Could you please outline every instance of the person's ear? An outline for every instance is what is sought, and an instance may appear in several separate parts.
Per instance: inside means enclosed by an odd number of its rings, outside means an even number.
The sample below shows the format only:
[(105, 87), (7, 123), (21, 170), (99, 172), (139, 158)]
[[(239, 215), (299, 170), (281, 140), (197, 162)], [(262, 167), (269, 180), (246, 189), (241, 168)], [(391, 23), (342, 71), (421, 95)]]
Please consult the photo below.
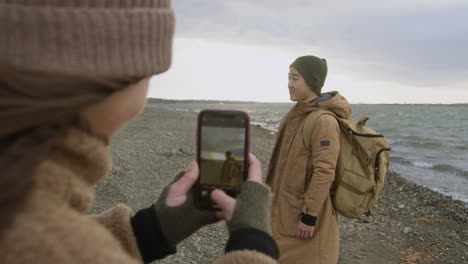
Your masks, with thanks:
[(100, 102), (89, 106), (81, 110), (80, 115), (80, 120), (90, 132), (90, 133), (107, 141), (123, 126), (142, 111), (146, 103), (146, 99), (149, 83), (149, 77), (142, 80), (114, 93)]

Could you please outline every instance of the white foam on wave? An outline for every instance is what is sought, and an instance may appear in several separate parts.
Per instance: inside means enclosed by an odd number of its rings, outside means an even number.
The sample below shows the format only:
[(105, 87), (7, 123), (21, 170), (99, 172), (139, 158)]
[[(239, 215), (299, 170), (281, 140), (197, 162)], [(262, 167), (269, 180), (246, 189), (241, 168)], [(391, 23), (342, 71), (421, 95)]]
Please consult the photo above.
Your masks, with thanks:
[(417, 167), (424, 168), (431, 168), (435, 165), (431, 163), (430, 162), (416, 161), (411, 161), (411, 164)]
[(456, 191), (452, 191), (446, 188), (442, 188), (438, 187), (423, 185), (436, 192), (443, 194), (452, 198), (452, 199), (461, 201), (465, 203), (465, 206), (468, 206), (468, 197), (464, 194)]

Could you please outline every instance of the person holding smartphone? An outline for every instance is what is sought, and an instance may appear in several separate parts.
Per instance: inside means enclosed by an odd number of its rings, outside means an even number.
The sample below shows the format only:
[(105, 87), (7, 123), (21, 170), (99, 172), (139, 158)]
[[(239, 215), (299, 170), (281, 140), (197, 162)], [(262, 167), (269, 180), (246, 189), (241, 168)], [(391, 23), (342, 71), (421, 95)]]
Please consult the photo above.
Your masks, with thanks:
[(194, 206), (192, 188), (198, 177), (198, 165), (194, 161), (169, 184), (152, 206), (135, 213), (126, 205), (118, 205), (99, 215), (86, 215), (93, 203), (95, 184), (110, 174), (111, 158), (108, 146), (110, 138), (126, 123), (141, 112), (145, 104), (150, 76), (166, 71), (170, 67), (174, 24), (174, 15), (170, 0), (112, 0), (104, 1), (30, 0), (18, 1), (0, 0), (0, 94), (0, 211), (0, 263), (147, 263), (175, 253), (177, 244), (203, 226), (225, 219), (230, 233), (225, 255), (217, 259), (217, 263), (277, 263), (278, 253), (276, 245), (270, 234), (270, 190), (261, 183), (261, 165), (253, 155), (249, 156), (248, 179), (240, 188), (240, 195), (235, 199), (218, 189), (211, 193), (212, 200), (219, 206), (220, 211), (201, 210)]
[[(297, 102), (281, 121), (275, 146), (271, 158), (266, 182), (271, 186), (274, 199), (272, 205), (272, 223), (273, 235), (279, 246), (281, 255), (279, 263), (321, 263), (334, 264), (338, 263), (339, 247), (339, 227), (338, 218), (333, 206), (330, 194), (330, 189), (334, 180), (336, 167), (340, 149), (340, 130), (338, 122), (334, 116), (326, 114), (321, 115), (314, 124), (312, 131), (311, 138), (304, 139), (303, 129), (306, 118), (312, 112), (323, 109), (327, 109), (342, 117), (348, 117), (351, 113), (351, 107), (345, 98), (337, 92), (321, 93), (328, 71), (326, 59), (308, 55), (297, 58), (290, 66), (288, 88), (291, 101)], [(305, 145), (311, 146), (310, 151)]]

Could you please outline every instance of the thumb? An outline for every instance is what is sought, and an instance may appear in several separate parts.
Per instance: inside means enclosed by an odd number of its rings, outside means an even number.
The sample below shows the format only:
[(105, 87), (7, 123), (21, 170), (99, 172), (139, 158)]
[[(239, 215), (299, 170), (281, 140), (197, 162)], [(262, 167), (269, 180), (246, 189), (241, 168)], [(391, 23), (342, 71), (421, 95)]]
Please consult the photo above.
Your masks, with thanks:
[(214, 202), (221, 208), (223, 217), (225, 220), (230, 221), (232, 217), (234, 209), (236, 202), (236, 200), (228, 195), (223, 191), (218, 189), (217, 189), (213, 191), (212, 192), (210, 196), (213, 201)]
[(248, 176), (248, 180), (260, 183), (261, 185), (262, 181), (262, 169), (261, 162), (251, 153), (249, 153), (249, 159)]

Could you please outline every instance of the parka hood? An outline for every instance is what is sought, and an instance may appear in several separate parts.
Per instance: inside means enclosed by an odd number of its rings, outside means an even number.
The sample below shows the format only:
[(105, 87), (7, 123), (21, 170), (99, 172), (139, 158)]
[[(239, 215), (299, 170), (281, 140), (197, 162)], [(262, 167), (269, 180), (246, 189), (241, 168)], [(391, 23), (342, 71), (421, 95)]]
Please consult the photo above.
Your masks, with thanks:
[(348, 102), (345, 97), (344, 97), (338, 92), (334, 91), (332, 92), (328, 92), (323, 94), (318, 98), (310, 102), (298, 102), (290, 111), (287, 115), (302, 115), (313, 111), (320, 110), (329, 110), (331, 111), (340, 117), (345, 118), (349, 118), (352, 112), (351, 106)]

